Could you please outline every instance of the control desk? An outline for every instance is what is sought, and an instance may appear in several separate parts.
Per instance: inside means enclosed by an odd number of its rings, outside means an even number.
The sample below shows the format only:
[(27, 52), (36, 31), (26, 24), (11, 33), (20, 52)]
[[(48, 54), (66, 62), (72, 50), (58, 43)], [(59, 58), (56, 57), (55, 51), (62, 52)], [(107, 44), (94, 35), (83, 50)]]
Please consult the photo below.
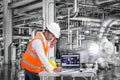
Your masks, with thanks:
[[(40, 80), (49, 80), (51, 76), (52, 77), (53, 77), (54, 80), (54, 77), (61, 77), (61, 80), (65, 80), (62, 78), (66, 76), (70, 77), (68, 76), (72, 77), (72, 80), (75, 80), (75, 77), (81, 77), (85, 79), (85, 80), (96, 80), (96, 75), (97, 77), (96, 72), (96, 70), (95, 69), (87, 68), (89, 69), (75, 70), (76, 71), (71, 70), (59, 72), (52, 72), (52, 73), (44, 71), (40, 73), (39, 72)], [(89, 76), (89, 79), (88, 78)]]

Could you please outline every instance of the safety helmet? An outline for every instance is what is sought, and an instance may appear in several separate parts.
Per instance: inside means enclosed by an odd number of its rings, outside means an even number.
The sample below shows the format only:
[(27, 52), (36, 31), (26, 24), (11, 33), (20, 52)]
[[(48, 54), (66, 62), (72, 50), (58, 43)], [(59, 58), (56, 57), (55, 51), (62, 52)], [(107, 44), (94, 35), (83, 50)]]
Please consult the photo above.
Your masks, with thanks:
[(54, 68), (57, 68), (57, 65), (55, 61), (50, 59), (49, 62)]
[(47, 24), (47, 29), (57, 38), (61, 37), (60, 36), (60, 26), (56, 23), (54, 22), (52, 23), (48, 25)]

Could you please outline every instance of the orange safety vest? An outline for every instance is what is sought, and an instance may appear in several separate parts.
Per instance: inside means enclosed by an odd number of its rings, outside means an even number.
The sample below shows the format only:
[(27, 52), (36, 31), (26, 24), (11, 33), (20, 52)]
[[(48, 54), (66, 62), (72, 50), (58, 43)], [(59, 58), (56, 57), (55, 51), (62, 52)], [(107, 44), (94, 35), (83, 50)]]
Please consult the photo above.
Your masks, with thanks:
[(29, 44), (27, 49), (23, 55), (21, 62), (21, 64), (22, 68), (31, 72), (38, 73), (44, 71), (42, 70), (46, 70), (45, 69), (41, 61), (38, 57), (36, 52), (33, 50), (32, 46), (32, 42), (37, 39), (39, 39), (42, 43), (44, 50), (45, 56), (47, 56), (48, 50), (48, 43), (46, 43), (46, 46), (41, 35), (41, 33), (39, 33), (35, 36), (36, 37), (32, 39)]

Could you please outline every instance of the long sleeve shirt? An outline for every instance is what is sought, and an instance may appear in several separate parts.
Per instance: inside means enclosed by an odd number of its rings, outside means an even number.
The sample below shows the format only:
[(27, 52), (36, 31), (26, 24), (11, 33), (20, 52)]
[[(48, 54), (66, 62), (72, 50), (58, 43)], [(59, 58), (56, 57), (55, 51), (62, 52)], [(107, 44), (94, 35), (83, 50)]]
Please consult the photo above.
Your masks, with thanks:
[[(50, 64), (46, 56), (45, 55), (45, 54), (42, 44), (41, 40), (37, 39), (33, 41), (32, 44), (33, 49), (36, 51), (39, 58), (43, 64), (46, 69), (52, 71), (53, 71), (54, 67)], [(46, 40), (43, 34), (42, 33), (43, 40), (46, 44)]]

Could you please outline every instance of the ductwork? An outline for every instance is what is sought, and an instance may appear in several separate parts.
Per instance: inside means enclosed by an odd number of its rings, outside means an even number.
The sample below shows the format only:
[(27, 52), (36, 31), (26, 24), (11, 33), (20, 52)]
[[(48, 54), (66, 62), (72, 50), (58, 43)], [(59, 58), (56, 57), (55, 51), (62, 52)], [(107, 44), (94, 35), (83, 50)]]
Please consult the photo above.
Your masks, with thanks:
[(105, 34), (107, 34), (109, 29), (112, 25), (113, 22), (117, 20), (115, 18), (111, 18), (106, 20), (102, 23), (101, 27), (102, 26), (100, 30), (100, 33), (98, 37), (101, 39), (104, 35)]

